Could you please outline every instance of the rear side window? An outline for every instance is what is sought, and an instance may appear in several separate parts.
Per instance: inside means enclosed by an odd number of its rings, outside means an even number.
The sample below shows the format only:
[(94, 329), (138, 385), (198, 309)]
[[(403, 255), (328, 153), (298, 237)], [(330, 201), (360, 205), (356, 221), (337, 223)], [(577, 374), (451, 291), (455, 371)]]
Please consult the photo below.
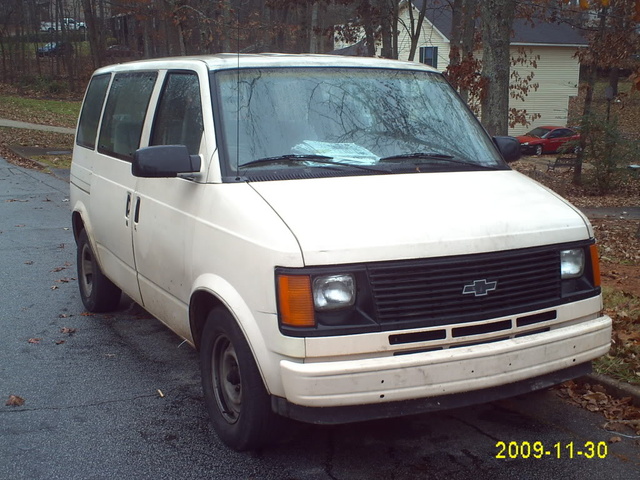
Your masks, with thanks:
[(157, 75), (157, 72), (141, 72), (137, 73), (128, 73), (115, 75), (106, 104), (99, 136), (98, 151), (121, 159), (131, 161), (134, 153), (138, 149), (146, 112)]
[(104, 74), (93, 77), (89, 85), (80, 116), (76, 141), (77, 144), (87, 148), (93, 149), (95, 148), (97, 132), (99, 121), (110, 78), (110, 74)]
[(190, 154), (194, 155), (199, 153), (200, 146), (203, 130), (203, 123), (199, 82), (196, 73), (180, 72), (168, 72), (159, 102), (152, 132), (150, 145), (186, 145)]

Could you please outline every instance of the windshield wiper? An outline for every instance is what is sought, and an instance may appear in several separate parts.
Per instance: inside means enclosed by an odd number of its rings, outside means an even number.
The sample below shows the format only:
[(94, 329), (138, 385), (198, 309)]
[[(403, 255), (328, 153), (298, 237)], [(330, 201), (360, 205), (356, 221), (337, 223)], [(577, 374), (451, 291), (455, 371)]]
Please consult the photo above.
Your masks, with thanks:
[(313, 154), (286, 154), (278, 156), (262, 158), (250, 161), (239, 166), (242, 168), (273, 163), (299, 163), (309, 162), (344, 167), (349, 167), (368, 171), (372, 171), (384, 173), (391, 173), (390, 171), (383, 169), (356, 164), (333, 161), (333, 157)]
[(320, 163), (327, 163), (331, 164), (332, 157), (322, 155), (310, 154), (286, 154), (284, 155), (262, 158), (250, 161), (244, 164), (240, 165), (240, 168), (262, 164), (277, 163), (299, 162), (310, 161), (314, 162), (321, 161)]
[(379, 160), (381, 162), (385, 162), (398, 160), (417, 159), (453, 159), (453, 156), (445, 154), (433, 152), (416, 152), (414, 153), (400, 154), (384, 157)]
[(414, 152), (416, 153), (399, 154), (381, 158), (380, 163), (408, 160), (432, 160), (439, 161), (478, 168), (494, 170), (500, 168), (497, 166), (489, 166), (457, 159), (456, 159), (451, 155), (433, 152)]

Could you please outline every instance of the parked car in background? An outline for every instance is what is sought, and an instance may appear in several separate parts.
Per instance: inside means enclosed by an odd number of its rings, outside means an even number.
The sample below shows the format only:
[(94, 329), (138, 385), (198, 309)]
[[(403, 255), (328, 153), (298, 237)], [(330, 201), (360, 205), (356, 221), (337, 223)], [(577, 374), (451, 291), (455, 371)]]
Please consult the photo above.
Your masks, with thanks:
[(58, 56), (69, 55), (73, 53), (73, 47), (71, 43), (67, 42), (50, 42), (41, 47), (37, 49), (37, 55), (40, 57), (49, 57)]
[(75, 30), (82, 31), (86, 29), (86, 23), (79, 21), (74, 20), (76, 19), (65, 17), (62, 22), (41, 22), (40, 30), (45, 31), (52, 32), (62, 30), (62, 26), (67, 30)]
[(522, 154), (529, 155), (533, 154), (538, 155), (560, 152), (570, 150), (577, 148), (576, 142), (581, 138), (577, 131), (566, 127), (550, 126), (543, 126), (535, 128), (526, 134), (516, 137), (520, 143)]

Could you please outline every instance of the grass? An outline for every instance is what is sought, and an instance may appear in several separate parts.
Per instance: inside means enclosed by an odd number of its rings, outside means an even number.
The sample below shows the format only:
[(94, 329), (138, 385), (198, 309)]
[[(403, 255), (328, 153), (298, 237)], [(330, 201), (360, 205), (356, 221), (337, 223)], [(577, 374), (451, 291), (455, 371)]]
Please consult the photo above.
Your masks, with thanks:
[(26, 122), (70, 127), (74, 128), (79, 114), (81, 102), (77, 101), (61, 100), (47, 100), (8, 95), (0, 95), (0, 118), (4, 118)]
[(70, 169), (72, 159), (72, 155), (45, 155), (41, 156), (34, 156), (30, 158), (50, 167), (62, 169)]

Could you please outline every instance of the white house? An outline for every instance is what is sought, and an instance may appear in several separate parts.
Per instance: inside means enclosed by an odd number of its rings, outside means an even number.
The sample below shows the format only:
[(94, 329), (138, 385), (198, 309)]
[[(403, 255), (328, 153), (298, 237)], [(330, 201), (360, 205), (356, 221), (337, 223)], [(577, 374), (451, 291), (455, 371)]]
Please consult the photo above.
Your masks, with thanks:
[[(510, 99), (510, 107), (524, 109), (530, 114), (534, 113), (540, 115), (533, 125), (525, 126), (519, 125), (509, 131), (510, 135), (519, 135), (538, 125), (550, 125), (565, 126), (567, 122), (569, 99), (578, 94), (580, 64), (575, 55), (579, 48), (587, 47), (588, 42), (577, 30), (565, 24), (556, 24), (539, 21), (529, 22), (516, 18), (513, 27), (513, 37), (511, 43), (512, 57), (517, 57), (519, 49), (523, 47), (530, 58), (537, 58), (535, 67), (520, 65), (514, 67), (523, 78), (533, 71), (534, 77), (530, 82), (539, 84), (538, 91), (530, 91), (525, 100)], [(449, 63), (450, 37), (452, 29), (452, 16), (449, 8), (439, 7), (428, 8), (420, 36), (418, 48), (414, 60), (429, 64), (441, 71), (445, 70)], [(399, 59), (408, 60), (410, 44), (408, 33), (400, 28), (398, 43)], [(414, 0), (411, 4), (416, 18), (423, 0)], [(409, 16), (407, 8), (402, 8), (401, 13), (401, 22), (409, 23)], [(351, 47), (345, 54), (358, 54), (358, 49)], [(476, 55), (481, 58), (482, 52), (478, 51)], [(344, 43), (335, 47), (345, 47)]]

